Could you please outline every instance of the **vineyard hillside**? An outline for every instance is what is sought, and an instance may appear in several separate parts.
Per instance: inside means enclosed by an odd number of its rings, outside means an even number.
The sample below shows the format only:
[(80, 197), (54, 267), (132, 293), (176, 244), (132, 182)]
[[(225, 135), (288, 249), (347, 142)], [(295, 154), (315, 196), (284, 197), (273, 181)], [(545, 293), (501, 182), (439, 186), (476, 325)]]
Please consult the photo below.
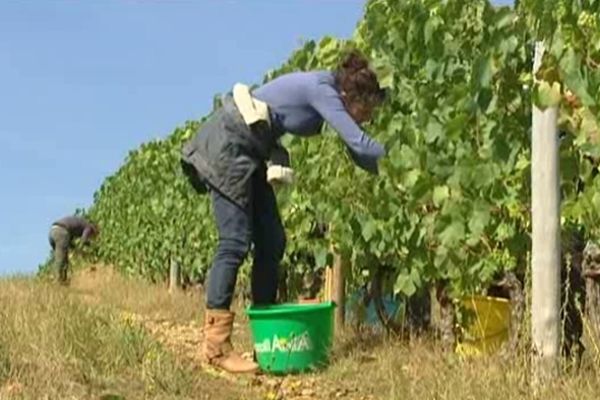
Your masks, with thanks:
[[(376, 178), (353, 166), (339, 137), (327, 127), (321, 136), (305, 139), (284, 136), (298, 180), (294, 186), (277, 191), (288, 236), (286, 265), (294, 269), (321, 268), (332, 260), (332, 251), (338, 252), (352, 264), (350, 284), (358, 284), (378, 265), (390, 266), (395, 273), (395, 290), (410, 295), (427, 282), (444, 279), (456, 292), (478, 291), (502, 271), (525, 269), (530, 243), (530, 145), (532, 100), (541, 107), (561, 103), (561, 151), (564, 228), (586, 226), (588, 238), (597, 238), (600, 203), (594, 169), (599, 153), (597, 119), (600, 79), (600, 48), (583, 44), (599, 43), (597, 2), (556, 2), (552, 41), (536, 84), (531, 73), (534, 42), (541, 27), (535, 24), (536, 1), (523, 1), (517, 9), (493, 6), (486, 0), (461, 1), (395, 0), (370, 0), (350, 42), (329, 37), (304, 43), (282, 66), (266, 74), (265, 82), (289, 71), (333, 68), (346, 47), (355, 46), (367, 54), (390, 96), (365, 131), (384, 144), (388, 153)], [(166, 279), (170, 265), (178, 262), (187, 280), (201, 280), (209, 266), (217, 237), (207, 196), (197, 196), (182, 174), (179, 163), (180, 145), (198, 129), (202, 121), (193, 121), (178, 128), (166, 139), (147, 143), (129, 154), (121, 168), (104, 182), (87, 214), (102, 226), (102, 234), (94, 249), (94, 260), (113, 264), (123, 271), (156, 281)], [(316, 225), (325, 223), (329, 228), (324, 238), (311, 235)]]

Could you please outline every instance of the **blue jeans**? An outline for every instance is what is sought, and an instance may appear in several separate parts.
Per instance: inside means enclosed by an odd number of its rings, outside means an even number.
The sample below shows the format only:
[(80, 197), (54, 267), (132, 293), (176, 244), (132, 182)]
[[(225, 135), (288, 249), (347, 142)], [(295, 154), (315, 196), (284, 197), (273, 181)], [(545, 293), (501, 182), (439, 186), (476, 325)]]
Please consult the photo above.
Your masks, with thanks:
[(276, 301), (279, 265), (285, 249), (285, 235), (278, 210), (275, 196), (271, 185), (267, 182), (264, 169), (260, 168), (253, 174), (248, 186), (250, 200), (248, 206), (244, 209), (217, 191), (211, 190), (213, 209), (219, 236), (218, 246), (208, 278), (207, 297), (207, 309), (229, 309), (231, 304), (238, 272), (253, 243), (253, 263), (251, 276), (252, 296), (253, 303), (258, 305), (271, 304)]

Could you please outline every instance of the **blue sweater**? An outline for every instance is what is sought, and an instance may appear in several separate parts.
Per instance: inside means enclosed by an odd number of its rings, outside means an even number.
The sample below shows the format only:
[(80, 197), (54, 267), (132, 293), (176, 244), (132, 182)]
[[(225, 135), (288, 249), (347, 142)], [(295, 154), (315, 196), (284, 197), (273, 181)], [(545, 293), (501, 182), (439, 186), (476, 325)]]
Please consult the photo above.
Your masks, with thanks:
[(383, 146), (366, 135), (348, 113), (345, 108), (340, 95), (335, 86), (334, 73), (327, 71), (316, 71), (312, 72), (296, 72), (283, 75), (254, 90), (253, 96), (269, 105), (271, 111), (274, 128), (279, 131), (301, 136), (308, 136), (318, 134), (325, 120), (340, 136), (348, 148), (353, 159), (360, 167), (372, 173), (378, 173), (377, 160), (385, 154)]

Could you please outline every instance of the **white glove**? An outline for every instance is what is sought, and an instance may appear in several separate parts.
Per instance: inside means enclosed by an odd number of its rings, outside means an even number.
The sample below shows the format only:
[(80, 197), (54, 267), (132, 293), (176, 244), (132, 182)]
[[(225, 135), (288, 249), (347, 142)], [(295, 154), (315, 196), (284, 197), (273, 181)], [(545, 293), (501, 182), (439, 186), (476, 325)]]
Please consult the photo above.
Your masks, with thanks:
[(267, 180), (269, 183), (282, 184), (289, 184), (293, 183), (294, 177), (294, 173), (293, 169), (279, 165), (269, 165), (267, 171)]

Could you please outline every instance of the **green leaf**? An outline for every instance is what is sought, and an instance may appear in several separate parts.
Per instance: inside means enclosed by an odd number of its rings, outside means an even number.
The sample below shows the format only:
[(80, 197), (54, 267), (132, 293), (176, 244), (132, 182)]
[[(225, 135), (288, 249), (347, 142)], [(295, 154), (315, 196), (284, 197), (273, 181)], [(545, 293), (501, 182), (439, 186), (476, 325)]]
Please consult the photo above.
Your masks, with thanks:
[(314, 254), (315, 258), (315, 264), (316, 262), (318, 268), (324, 268), (327, 264), (327, 249), (323, 247), (321, 247), (316, 249)]
[(482, 235), (484, 231), (490, 220), (490, 212), (489, 207), (482, 203), (478, 203), (472, 214), (468, 224), (470, 232), (473, 236), (477, 236)]
[(511, 238), (514, 234), (515, 233), (514, 228), (511, 224), (503, 222), (499, 224), (496, 230), (496, 238), (499, 240), (505, 240)]
[(447, 247), (450, 247), (455, 245), (459, 242), (464, 239), (465, 234), (465, 230), (464, 223), (457, 220), (452, 222), (440, 233), (439, 238), (442, 244)]
[(441, 205), (443, 201), (449, 197), (450, 193), (448, 186), (442, 185), (444, 186), (436, 186), (433, 191), (433, 198), (432, 198), (434, 205), (435, 205), (439, 207)]
[(488, 112), (493, 111), (494, 102), (495, 98), (494, 97), (493, 92), (490, 88), (486, 88), (481, 90), (478, 94), (477, 99), (477, 103), (482, 110)]
[(434, 78), (437, 73), (439, 69), (439, 64), (435, 61), (431, 59), (427, 59), (424, 70), (426, 75), (428, 79), (434, 79)]
[(508, 9), (509, 8), (500, 9), (495, 18), (496, 19), (495, 26), (496, 29), (501, 29), (505, 28), (511, 24), (514, 20), (515, 19), (515, 15), (512, 10)]
[(395, 281), (394, 289), (396, 293), (401, 293), (407, 296), (412, 296), (416, 291), (416, 287), (410, 274), (400, 274), (397, 278), (396, 283)]
[(426, 21), (424, 27), (424, 32), (425, 44), (428, 44), (432, 39), (434, 33), (440, 23), (440, 19), (437, 17), (433, 16)]
[(425, 136), (427, 143), (432, 143), (437, 139), (442, 136), (443, 129), (442, 125), (438, 122), (434, 120), (430, 120), (426, 128)]
[(378, 80), (380, 87), (385, 88), (392, 88), (394, 85), (394, 75), (395, 71), (392, 64), (385, 60), (381, 59), (374, 63), (374, 67)]
[(560, 62), (560, 66), (563, 72), (563, 79), (565, 84), (570, 90), (574, 92), (581, 101), (583, 105), (588, 107), (595, 106), (596, 102), (588, 92), (588, 83), (581, 73), (580, 69), (582, 64), (580, 56), (576, 54), (574, 48), (568, 48)]
[(491, 56), (485, 56), (477, 59), (474, 65), (474, 75), (473, 79), (477, 84), (479, 88), (487, 88), (490, 86), (493, 74), (492, 67), (492, 60)]
[(547, 81), (540, 81), (536, 86), (534, 98), (535, 103), (540, 109), (544, 109), (548, 107), (552, 107), (556, 106), (560, 103), (561, 97), (561, 86), (559, 82), (555, 82), (550, 85)]
[(568, 182), (572, 182), (578, 177), (579, 167), (577, 160), (574, 154), (569, 153), (561, 157), (560, 162), (560, 167), (562, 178)]
[(364, 240), (368, 242), (374, 235), (376, 231), (376, 225), (374, 221), (372, 220), (366, 220), (362, 225), (362, 235), (364, 239)]

